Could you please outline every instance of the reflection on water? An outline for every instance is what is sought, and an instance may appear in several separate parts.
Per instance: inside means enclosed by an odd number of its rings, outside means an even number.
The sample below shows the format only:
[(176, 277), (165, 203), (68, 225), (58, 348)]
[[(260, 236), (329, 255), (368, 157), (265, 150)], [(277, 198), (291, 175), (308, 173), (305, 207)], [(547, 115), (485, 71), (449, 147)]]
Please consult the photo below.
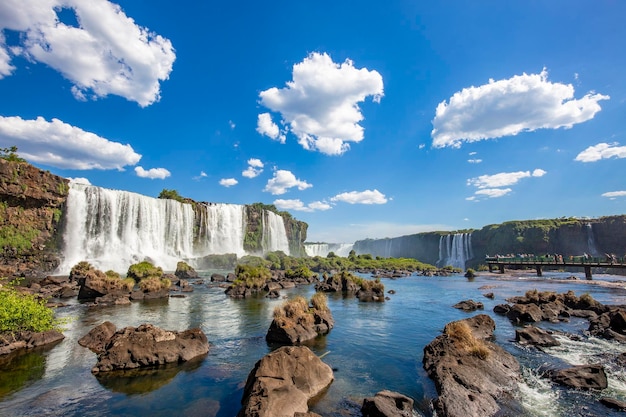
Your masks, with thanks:
[[(232, 417), (239, 412), (244, 383), (255, 362), (277, 346), (266, 344), (265, 335), (272, 319), (273, 310), (285, 300), (260, 297), (244, 300), (232, 300), (225, 296), (222, 288), (194, 284), (194, 291), (184, 297), (133, 303), (127, 306), (94, 309), (74, 301), (72, 305), (57, 311), (58, 316), (72, 319), (64, 332), (66, 339), (50, 350), (16, 357), (6, 363), (0, 362), (0, 415), (39, 416), (191, 416)], [(547, 273), (539, 280), (532, 271), (523, 277), (480, 276), (471, 282), (461, 276), (443, 277), (413, 277), (383, 281), (387, 290), (396, 290), (385, 303), (361, 303), (353, 296), (329, 295), (328, 303), (335, 320), (335, 327), (329, 334), (311, 342), (310, 348), (335, 370), (335, 380), (324, 396), (312, 406), (312, 410), (324, 416), (358, 416), (362, 399), (384, 389), (400, 392), (413, 398), (419, 415), (431, 416), (430, 400), (436, 395), (435, 387), (422, 368), (423, 347), (440, 333), (446, 323), (473, 315), (450, 307), (459, 301), (472, 298), (485, 304), (484, 313), (491, 315), (496, 322), (495, 340), (519, 359), (524, 370), (521, 399), (527, 410), (519, 415), (611, 415), (588, 394), (569, 392), (554, 386), (535, 371), (546, 363), (556, 366), (568, 361), (582, 361), (590, 351), (593, 355), (622, 347), (599, 344), (592, 349), (583, 343), (564, 343), (562, 349), (553, 351), (553, 356), (535, 349), (522, 348), (514, 343), (515, 329), (506, 318), (492, 313), (494, 306), (532, 289), (562, 292), (572, 289), (578, 296), (587, 292), (603, 303), (625, 304), (626, 291), (623, 284), (618, 288), (607, 288), (594, 284), (602, 278), (617, 282), (624, 277), (594, 276), (594, 281), (565, 282), (555, 280), (572, 274)], [(78, 345), (77, 340), (106, 319), (120, 328), (150, 323), (168, 330), (180, 331), (199, 326), (209, 338), (210, 348), (208, 355), (195, 363), (123, 375), (91, 375), (97, 357), (91, 351)], [(582, 335), (588, 325), (585, 320), (572, 319), (570, 323), (541, 323), (541, 327)], [(624, 373), (617, 369), (609, 369), (611, 379), (610, 396), (626, 401)], [(281, 291), (283, 296), (301, 295), (309, 299), (315, 290), (312, 285)], [(483, 297), (488, 291), (496, 294), (493, 300)]]

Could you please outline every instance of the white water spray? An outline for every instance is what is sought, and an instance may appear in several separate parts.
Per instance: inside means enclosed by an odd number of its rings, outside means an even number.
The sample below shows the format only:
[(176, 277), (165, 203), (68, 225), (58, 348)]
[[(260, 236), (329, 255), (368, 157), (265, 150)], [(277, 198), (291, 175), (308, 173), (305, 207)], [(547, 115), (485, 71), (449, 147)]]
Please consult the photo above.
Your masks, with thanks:
[(457, 233), (453, 234), (443, 235), (440, 237), (439, 248), (439, 259), (436, 264), (441, 267), (450, 265), (456, 268), (464, 269), (466, 261), (474, 257), (471, 244), (471, 233)]

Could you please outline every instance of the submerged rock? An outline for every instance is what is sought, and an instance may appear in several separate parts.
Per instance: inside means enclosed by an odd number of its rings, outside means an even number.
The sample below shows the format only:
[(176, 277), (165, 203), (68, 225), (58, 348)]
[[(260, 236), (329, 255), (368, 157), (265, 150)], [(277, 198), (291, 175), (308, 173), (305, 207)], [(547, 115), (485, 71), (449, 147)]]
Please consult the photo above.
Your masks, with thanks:
[(0, 355), (4, 355), (20, 349), (31, 349), (42, 346), (59, 342), (65, 338), (63, 334), (55, 330), (41, 332), (23, 331), (12, 334), (0, 334)]
[(242, 401), (242, 407), (236, 417), (292, 417), (296, 415), (308, 415), (296, 413), (308, 413), (308, 401), (320, 394), (333, 382), (333, 373), (330, 367), (319, 359), (309, 348), (302, 346), (284, 346), (270, 353), (257, 362), (248, 377), (244, 390)]
[(460, 309), (467, 312), (471, 312), (475, 311), (479, 309), (484, 309), (484, 304), (481, 302), (474, 302), (476, 301), (469, 299), (471, 300), (465, 300), (458, 303), (453, 306), (455, 308)]
[(412, 417), (413, 413), (413, 400), (405, 395), (395, 392), (386, 390), (378, 392), (374, 397), (364, 399), (361, 410), (364, 417)]

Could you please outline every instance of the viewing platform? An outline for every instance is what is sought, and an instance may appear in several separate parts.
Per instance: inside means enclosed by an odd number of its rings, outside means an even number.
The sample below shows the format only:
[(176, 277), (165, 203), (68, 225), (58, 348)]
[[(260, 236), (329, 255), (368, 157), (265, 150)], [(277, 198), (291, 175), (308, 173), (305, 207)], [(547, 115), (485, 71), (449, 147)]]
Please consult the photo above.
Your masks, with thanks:
[(626, 257), (618, 258), (614, 256), (595, 257), (587, 256), (575, 256), (563, 257), (559, 255), (552, 255), (548, 256), (504, 256), (486, 257), (486, 262), (491, 273), (497, 268), (503, 274), (505, 270), (505, 266), (514, 267), (535, 267), (538, 276), (542, 276), (543, 268), (549, 268), (580, 267), (584, 268), (586, 279), (592, 279), (591, 268), (626, 268)]

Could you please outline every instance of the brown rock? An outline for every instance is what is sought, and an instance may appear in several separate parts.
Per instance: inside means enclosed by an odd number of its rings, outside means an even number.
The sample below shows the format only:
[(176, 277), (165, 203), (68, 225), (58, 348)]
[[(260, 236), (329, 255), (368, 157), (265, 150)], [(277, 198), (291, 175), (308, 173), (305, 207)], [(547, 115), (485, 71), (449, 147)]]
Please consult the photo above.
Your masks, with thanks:
[(413, 413), (413, 400), (407, 396), (391, 391), (385, 390), (380, 392), (379, 392), (373, 397), (364, 399), (361, 410), (364, 417), (412, 417)]
[(14, 334), (8, 334), (0, 335), (0, 355), (7, 354), (19, 349), (30, 349), (59, 342), (65, 338), (63, 334), (54, 330), (50, 330), (43, 332), (35, 332), (27, 331), (17, 332)]
[(561, 385), (576, 389), (591, 390), (599, 390), (606, 389), (608, 385), (606, 374), (602, 365), (582, 365), (556, 371), (549, 373), (550, 378), (555, 382)]
[(527, 326), (520, 330), (516, 330), (516, 341), (521, 344), (526, 345), (530, 345), (544, 347), (559, 346), (560, 344), (557, 340), (546, 331), (536, 327), (532, 326)]
[(95, 327), (88, 333), (80, 339), (78, 340), (78, 344), (89, 349), (96, 354), (104, 353), (106, 344), (107, 344), (116, 331), (116, 326), (112, 323), (107, 321)]
[(480, 302), (476, 302), (470, 299), (470, 300), (461, 301), (453, 306), (455, 308), (460, 309), (467, 312), (471, 312), (475, 311), (479, 309), (484, 309), (484, 304)]

